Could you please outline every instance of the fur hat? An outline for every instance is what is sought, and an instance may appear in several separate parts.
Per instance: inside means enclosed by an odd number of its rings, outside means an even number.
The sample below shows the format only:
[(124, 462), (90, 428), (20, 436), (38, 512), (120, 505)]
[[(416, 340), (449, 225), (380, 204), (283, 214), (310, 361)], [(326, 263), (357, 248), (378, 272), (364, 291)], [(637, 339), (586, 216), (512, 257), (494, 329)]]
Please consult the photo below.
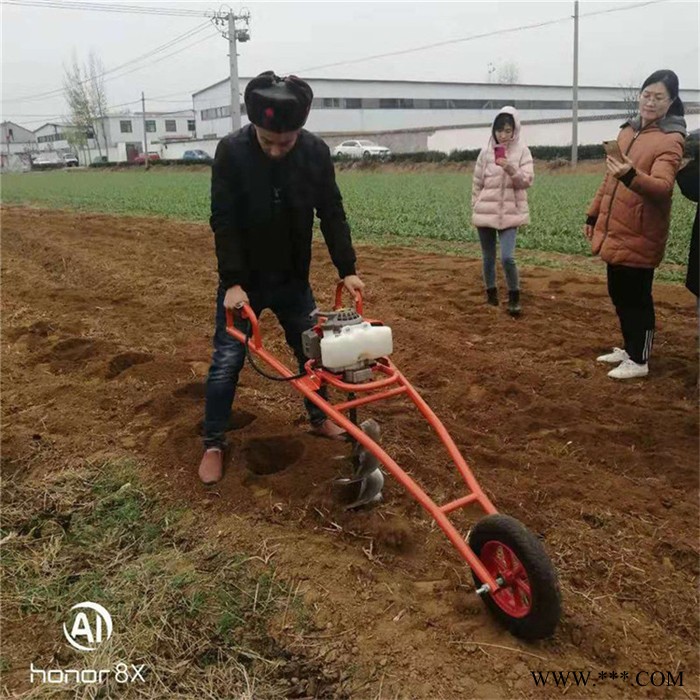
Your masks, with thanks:
[(307, 119), (313, 99), (313, 92), (306, 82), (293, 75), (281, 78), (272, 71), (266, 71), (251, 80), (246, 87), (244, 97), (248, 118), (250, 122), (264, 129), (279, 133), (293, 131), (302, 128)]

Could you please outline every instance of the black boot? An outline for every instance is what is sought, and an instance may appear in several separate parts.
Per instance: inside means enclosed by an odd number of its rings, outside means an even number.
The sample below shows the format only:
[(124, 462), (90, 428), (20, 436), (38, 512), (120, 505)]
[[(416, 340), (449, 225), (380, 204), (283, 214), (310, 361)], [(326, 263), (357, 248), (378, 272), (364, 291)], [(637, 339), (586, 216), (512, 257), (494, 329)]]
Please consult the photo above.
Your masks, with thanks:
[(514, 291), (508, 291), (508, 303), (507, 307), (508, 313), (512, 316), (519, 316), (521, 312), (520, 299), (520, 293), (519, 289)]
[(496, 287), (491, 288), (487, 288), (486, 292), (487, 294), (487, 303), (494, 306), (498, 306), (499, 304), (498, 295), (498, 291)]

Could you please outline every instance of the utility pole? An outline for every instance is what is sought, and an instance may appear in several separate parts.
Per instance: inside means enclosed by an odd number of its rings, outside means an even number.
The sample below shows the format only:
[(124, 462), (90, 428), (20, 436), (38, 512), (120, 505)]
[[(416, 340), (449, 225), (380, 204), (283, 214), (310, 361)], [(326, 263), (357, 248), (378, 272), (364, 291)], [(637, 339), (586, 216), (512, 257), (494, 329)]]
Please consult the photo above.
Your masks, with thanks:
[(241, 127), (240, 103), (239, 94), (240, 93), (237, 60), (235, 17), (233, 13), (229, 13), (228, 18), (229, 59), (230, 67), (231, 118), (232, 124), (232, 131), (236, 133)]
[(196, 127), (197, 125), (196, 116), (195, 99), (193, 94), (192, 99), (192, 108), (195, 126), (195, 130), (191, 137), (195, 139), (197, 139), (197, 131)]
[[(231, 123), (233, 133), (241, 128), (240, 91), (237, 60), (237, 41), (242, 43), (250, 40), (249, 26), (250, 20), (250, 13), (245, 9), (237, 16), (230, 8), (226, 11), (220, 11), (211, 18), (216, 27), (223, 26), (224, 30), (218, 30), (229, 42), (230, 93), (231, 107)], [(243, 28), (236, 29), (236, 20), (246, 23)]]
[(143, 132), (143, 139), (145, 159), (145, 169), (148, 170), (149, 168), (149, 160), (148, 147), (146, 127), (146, 122), (145, 99), (144, 93), (142, 90), (141, 102), (142, 101)]
[(578, 71), (579, 49), (579, 1), (575, 0), (574, 5), (574, 45), (573, 68), (573, 91), (572, 114), (572, 140), (571, 163), (572, 167), (576, 167), (578, 158)]

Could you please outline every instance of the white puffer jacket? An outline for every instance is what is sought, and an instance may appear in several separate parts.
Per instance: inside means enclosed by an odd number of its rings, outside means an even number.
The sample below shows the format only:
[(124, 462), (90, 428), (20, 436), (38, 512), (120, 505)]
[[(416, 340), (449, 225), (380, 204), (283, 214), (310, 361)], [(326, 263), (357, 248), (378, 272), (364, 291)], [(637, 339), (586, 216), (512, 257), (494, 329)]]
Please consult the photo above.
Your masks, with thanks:
[(514, 107), (506, 106), (501, 109), (499, 114), (506, 113), (513, 117), (515, 124), (514, 137), (506, 146), (506, 160), (516, 168), (514, 175), (508, 175), (504, 169), (495, 162), (495, 138), (491, 136), (487, 147), (481, 150), (475, 166), (472, 187), (472, 223), (477, 227), (485, 227), (500, 230), (517, 227), (529, 223), (529, 212), (526, 189), (532, 185), (534, 178), (533, 160), (530, 151), (520, 138), (521, 128), (518, 113)]

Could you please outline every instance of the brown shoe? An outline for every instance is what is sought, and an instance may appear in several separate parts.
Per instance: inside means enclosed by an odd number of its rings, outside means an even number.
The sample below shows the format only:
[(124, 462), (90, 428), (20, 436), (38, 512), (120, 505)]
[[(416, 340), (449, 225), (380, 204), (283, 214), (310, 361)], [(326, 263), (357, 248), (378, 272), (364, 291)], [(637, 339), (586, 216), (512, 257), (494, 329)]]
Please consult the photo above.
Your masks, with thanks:
[(205, 452), (200, 463), (198, 472), (200, 480), (207, 485), (216, 483), (221, 480), (223, 473), (223, 451), (219, 448), (208, 448)]
[(347, 432), (341, 428), (328, 418), (323, 423), (318, 426), (314, 427), (311, 431), (314, 435), (335, 440), (343, 440), (347, 439)]

